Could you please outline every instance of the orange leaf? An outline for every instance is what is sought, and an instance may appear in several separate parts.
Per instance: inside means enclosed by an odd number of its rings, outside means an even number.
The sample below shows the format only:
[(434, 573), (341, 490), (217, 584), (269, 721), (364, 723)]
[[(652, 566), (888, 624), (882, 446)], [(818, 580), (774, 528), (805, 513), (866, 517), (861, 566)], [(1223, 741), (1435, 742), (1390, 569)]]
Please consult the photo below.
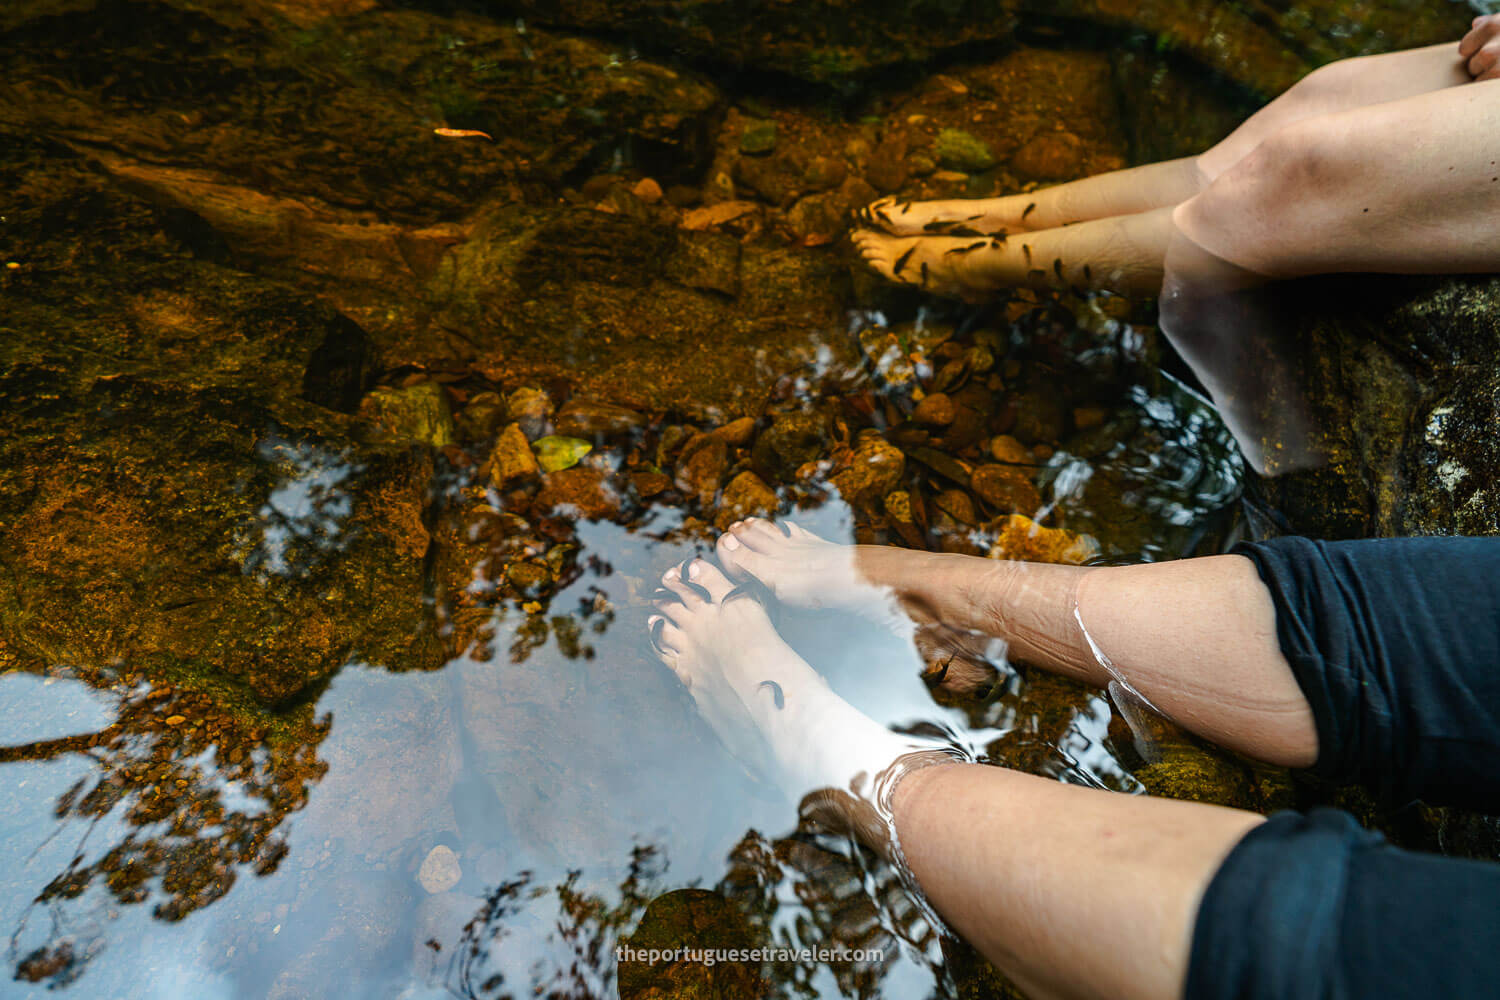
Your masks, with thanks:
[(434, 128), (434, 134), (445, 137), (468, 138), (475, 137), (493, 141), (492, 137), (488, 134), (482, 131), (470, 129), (456, 129), (444, 127)]
[(691, 230), (704, 230), (733, 220), (756, 210), (756, 203), (748, 201), (727, 201), (718, 204), (695, 209), (684, 214), (681, 227)]

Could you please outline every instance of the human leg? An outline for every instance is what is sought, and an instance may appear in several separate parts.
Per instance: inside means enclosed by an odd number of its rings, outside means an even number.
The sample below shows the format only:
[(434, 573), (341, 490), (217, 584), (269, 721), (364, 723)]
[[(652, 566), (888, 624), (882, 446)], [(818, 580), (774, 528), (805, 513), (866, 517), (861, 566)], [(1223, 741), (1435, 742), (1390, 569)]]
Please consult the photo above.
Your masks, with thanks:
[(1261, 816), (1221, 807), (1083, 788), (992, 766), (950, 765), (912, 772), (895, 788), (894, 823), (905, 859), (926, 897), (948, 923), (1033, 997), (1096, 997), (1114, 1000), (1163, 1000), (1180, 996), (1186, 978), (1198, 903), (1221, 863), (1243, 836), (1262, 822)]
[[(1500, 269), (1500, 242), (1493, 238), (1500, 205), (1500, 162), (1484, 138), (1500, 129), (1500, 81), (1483, 81), (1298, 122), (1275, 132), (1223, 173), (1208, 188), (1173, 211), (1173, 225), (1210, 256), (1251, 274), (1275, 279), (1342, 272), (1409, 273), (1478, 273)], [(1213, 294), (1215, 278), (1173, 273), (1171, 280)]]
[(905, 202), (890, 197), (872, 204), (863, 215), (864, 222), (897, 236), (941, 235), (957, 227), (982, 233), (1041, 230), (1176, 205), (1192, 197), (1278, 130), (1309, 118), (1415, 96), (1468, 82), (1470, 78), (1453, 44), (1442, 45), (1343, 60), (1316, 69), (1249, 118), (1224, 139), (1201, 154), (1092, 176), (1026, 193), (995, 198)]
[(905, 768), (913, 744), (853, 710), (783, 643), (753, 599), (733, 597), (733, 585), (706, 562), (698, 561), (665, 577), (651, 628), (663, 661), (686, 686), (711, 725), (738, 755), (753, 741), (762, 744), (785, 788), (795, 796), (830, 787), (841, 795), (816, 798), (826, 821), (830, 803), (840, 802), (854, 834), (893, 857), (896, 843), (925, 896), (940, 915), (1035, 996), (1175, 997), (1185, 979), (1198, 900), (1224, 857), (1260, 817), (1223, 808), (1079, 788), (990, 766), (953, 764), (905, 771), (888, 797), (879, 793), (883, 776)]
[(921, 287), (937, 294), (969, 300), (983, 299), (1000, 288), (1022, 286), (1043, 289), (1101, 289), (1126, 294), (1154, 296), (1161, 286), (1164, 259), (1171, 233), (1171, 208), (1095, 220), (1076, 225), (1018, 234), (1008, 238), (900, 237), (863, 229), (852, 236), (863, 260), (888, 279)]
[[(734, 526), (719, 539), (718, 555), (730, 576), (758, 578), (782, 601), (805, 605), (826, 588), (847, 586), (850, 579), (871, 590), (887, 592), (918, 619), (981, 632), (1006, 640), (1012, 658), (1101, 687), (1121, 679), (1171, 718), (1205, 738), (1265, 761), (1303, 767), (1317, 759), (1317, 733), (1308, 703), (1276, 641), (1274, 607), (1250, 560), (1235, 555), (1121, 567), (1082, 568), (913, 551), (886, 546), (840, 546), (795, 528), (790, 538), (765, 520), (753, 519)], [(1101, 663), (1080, 627), (1080, 622), (1110, 663)]]

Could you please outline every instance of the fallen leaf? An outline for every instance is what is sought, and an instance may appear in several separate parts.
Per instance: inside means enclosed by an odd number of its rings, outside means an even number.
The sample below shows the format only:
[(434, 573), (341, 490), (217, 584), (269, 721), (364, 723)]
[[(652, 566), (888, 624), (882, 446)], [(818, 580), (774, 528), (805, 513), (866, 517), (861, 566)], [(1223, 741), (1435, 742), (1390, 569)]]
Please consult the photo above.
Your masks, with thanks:
[(752, 201), (727, 201), (715, 205), (707, 206), (689, 211), (683, 216), (682, 227), (689, 230), (702, 230), (734, 220), (756, 210), (758, 206)]
[(166, 718), (165, 721), (166, 725), (171, 726), (177, 726), (186, 721), (185, 716), (179, 715), (173, 715)]
[(554, 472), (569, 468), (575, 465), (592, 450), (592, 445), (587, 441), (576, 438), (555, 435), (551, 435), (537, 439), (532, 446), (541, 467), (545, 472)]
[(435, 134), (444, 137), (467, 138), (483, 138), (487, 140), (493, 141), (492, 137), (485, 132), (479, 130), (467, 129), (456, 129), (443, 127), (433, 129)]

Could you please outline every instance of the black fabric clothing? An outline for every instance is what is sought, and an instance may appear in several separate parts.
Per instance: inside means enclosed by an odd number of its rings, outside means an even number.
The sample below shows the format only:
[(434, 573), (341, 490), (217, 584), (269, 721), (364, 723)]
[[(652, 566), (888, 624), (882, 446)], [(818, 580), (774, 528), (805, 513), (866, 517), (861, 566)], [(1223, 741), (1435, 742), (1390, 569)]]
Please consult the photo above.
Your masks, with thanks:
[(1500, 814), (1500, 538), (1433, 537), (1334, 542), (1289, 538), (1240, 546), (1237, 551), (1253, 560), (1275, 603), (1279, 643), (1314, 711), (1321, 754), (1312, 772), (1336, 782), (1364, 784), (1393, 805), (1419, 798), (1432, 805), (1455, 805)]
[[(1500, 539), (1426, 538), (1327, 543), (1289, 537), (1236, 549), (1253, 560), (1275, 604), (1279, 643), (1315, 713), (1320, 753), (1313, 772), (1334, 781), (1363, 783), (1390, 802), (1425, 801), (1500, 813)], [(1405, 852), (1335, 809), (1276, 815), (1237, 843), (1212, 880), (1198, 909), (1185, 996), (1201, 998), (1471, 998), (1500, 996), (1500, 864)]]

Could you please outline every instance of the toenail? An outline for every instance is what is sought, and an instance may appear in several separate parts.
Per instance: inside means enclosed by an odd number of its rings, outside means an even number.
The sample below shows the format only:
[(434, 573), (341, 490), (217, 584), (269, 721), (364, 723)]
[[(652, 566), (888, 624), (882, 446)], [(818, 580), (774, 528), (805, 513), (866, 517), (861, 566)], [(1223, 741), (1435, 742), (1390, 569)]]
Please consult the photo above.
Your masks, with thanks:
[(663, 574), (663, 580), (672, 580), (678, 578), (678, 568), (674, 566)]
[(724, 548), (731, 551), (738, 549), (741, 545), (737, 538), (732, 535), (724, 535), (722, 543)]
[(657, 615), (648, 616), (647, 623), (648, 627), (654, 626), (656, 622), (665, 620), (661, 616)]
[(702, 567), (700, 562), (694, 561), (690, 566), (688, 572), (689, 579), (697, 580), (702, 574)]

